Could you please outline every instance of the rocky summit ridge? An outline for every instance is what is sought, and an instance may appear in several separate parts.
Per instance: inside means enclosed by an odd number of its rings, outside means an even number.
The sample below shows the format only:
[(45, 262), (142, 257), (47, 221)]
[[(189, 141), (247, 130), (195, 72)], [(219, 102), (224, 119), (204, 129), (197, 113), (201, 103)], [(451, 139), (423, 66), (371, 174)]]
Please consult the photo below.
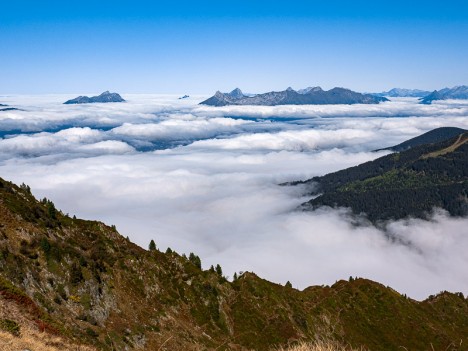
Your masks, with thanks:
[(327, 91), (322, 90), (320, 87), (311, 87), (296, 91), (290, 87), (283, 91), (275, 92), (271, 92), (249, 96), (243, 94), (239, 87), (228, 93), (224, 93), (217, 91), (214, 96), (201, 102), (201, 105), (217, 106), (240, 105), (268, 106), (285, 105), (307, 105), (350, 104), (376, 104), (389, 100), (384, 97), (380, 97), (368, 94), (363, 94), (347, 89), (337, 87)]
[(121, 102), (125, 102), (125, 100), (117, 93), (110, 93), (109, 91), (105, 91), (99, 95), (90, 97), (86, 96), (79, 96), (76, 98), (67, 101), (63, 103), (65, 104), (76, 104), (99, 103)]

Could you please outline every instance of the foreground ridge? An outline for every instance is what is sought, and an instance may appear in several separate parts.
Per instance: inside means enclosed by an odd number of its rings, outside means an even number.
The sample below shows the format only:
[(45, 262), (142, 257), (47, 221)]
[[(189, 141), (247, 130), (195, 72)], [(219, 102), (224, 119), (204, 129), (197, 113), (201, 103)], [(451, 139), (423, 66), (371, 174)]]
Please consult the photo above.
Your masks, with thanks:
[(96, 221), (87, 221), (68, 216), (57, 209), (50, 199), (35, 200), (28, 185), (17, 186), (0, 178), (0, 329), (11, 334), (42, 332), (70, 343), (88, 345), (100, 350), (267, 350), (296, 342), (324, 338), (356, 348), (363, 347), (374, 350), (427, 349), (432, 345), (436, 349), (444, 350), (450, 345), (455, 351), (468, 343), (468, 301), (463, 295), (444, 292), (419, 303), (389, 288), (366, 279), (341, 280), (330, 286), (313, 286), (302, 291), (269, 282), (249, 272), (242, 273), (232, 283), (222, 276), (221, 267), (202, 271), (200, 259), (193, 253), (187, 258), (169, 250), (165, 253), (159, 251), (153, 241), (149, 252), (135, 245), (120, 235), (115, 228)]

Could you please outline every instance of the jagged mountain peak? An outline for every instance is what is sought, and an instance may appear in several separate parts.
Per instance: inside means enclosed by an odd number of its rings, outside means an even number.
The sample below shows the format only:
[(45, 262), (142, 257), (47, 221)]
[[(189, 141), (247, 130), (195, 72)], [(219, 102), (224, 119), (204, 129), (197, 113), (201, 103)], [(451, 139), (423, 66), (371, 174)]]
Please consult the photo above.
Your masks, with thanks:
[(235, 88), (235, 89), (231, 91), (231, 92), (226, 95), (228, 95), (232, 98), (237, 99), (243, 98), (244, 96), (243, 92), (239, 88)]
[(64, 104), (75, 104), (96, 103), (120, 102), (125, 102), (125, 100), (117, 93), (112, 93), (108, 91), (105, 91), (99, 95), (90, 97), (86, 96), (79, 96), (76, 98), (64, 102)]
[(464, 85), (460, 85), (452, 88), (445, 88), (438, 91), (436, 90), (431, 93), (423, 98), (419, 99), (421, 104), (430, 104), (434, 101), (440, 100), (457, 99), (468, 99), (468, 86)]
[(241, 91), (236, 89), (230, 93), (223, 94), (218, 91), (213, 96), (199, 104), (213, 106), (241, 105), (273, 106), (278, 105), (304, 105), (311, 104), (315, 105), (338, 104), (376, 104), (383, 101), (389, 101), (385, 98), (367, 94), (363, 94), (343, 88), (334, 88), (328, 91), (324, 91), (319, 87), (311, 87), (298, 92), (289, 87), (286, 90), (277, 92), (273, 91), (252, 96), (245, 96)]

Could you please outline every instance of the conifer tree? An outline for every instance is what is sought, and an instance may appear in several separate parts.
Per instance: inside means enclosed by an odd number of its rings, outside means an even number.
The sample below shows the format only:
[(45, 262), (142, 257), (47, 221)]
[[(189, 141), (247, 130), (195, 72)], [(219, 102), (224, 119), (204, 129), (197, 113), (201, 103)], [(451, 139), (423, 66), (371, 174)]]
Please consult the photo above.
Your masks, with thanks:
[(156, 249), (156, 245), (153, 239), (150, 241), (149, 248), (150, 251), (155, 251)]
[(189, 255), (189, 261), (194, 264), (197, 268), (201, 269), (201, 260), (198, 256), (191, 252)]
[(217, 274), (218, 274), (221, 278), (223, 274), (221, 266), (218, 264), (217, 264), (215, 269)]

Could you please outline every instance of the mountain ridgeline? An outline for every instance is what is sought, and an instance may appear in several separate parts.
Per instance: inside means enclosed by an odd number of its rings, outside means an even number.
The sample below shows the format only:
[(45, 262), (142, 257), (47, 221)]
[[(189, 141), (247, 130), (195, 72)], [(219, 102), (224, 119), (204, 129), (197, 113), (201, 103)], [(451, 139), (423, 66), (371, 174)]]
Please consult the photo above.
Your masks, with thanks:
[(428, 105), (434, 101), (443, 100), (453, 99), (458, 100), (468, 100), (468, 86), (462, 85), (460, 86), (456, 86), (452, 88), (444, 88), (440, 90), (435, 90), (432, 92), (423, 90), (415, 89), (408, 89), (394, 88), (388, 91), (383, 92), (379, 93), (372, 93), (372, 95), (380, 97), (408, 97), (419, 98), (420, 103)]
[(468, 343), (468, 300), (460, 293), (443, 292), (419, 303), (383, 285), (364, 279), (341, 280), (330, 286), (316, 286), (300, 291), (287, 284), (283, 286), (266, 281), (249, 272), (241, 273), (231, 282), (224, 277), (220, 266), (203, 271), (200, 259), (194, 254), (180, 255), (169, 249), (164, 253), (157, 250), (157, 242), (152, 242), (148, 251), (133, 244), (118, 233), (114, 227), (99, 222), (82, 220), (61, 213), (49, 199), (38, 201), (32, 196), (30, 188), (23, 184), (19, 187), (0, 178), (0, 328), (18, 335), (25, 327), (63, 337), (73, 343), (92, 345), (99, 350), (265, 350), (302, 340), (331, 339), (344, 344), (376, 350), (428, 350), (432, 347), (437, 350), (465, 350)]
[(440, 127), (427, 132), (414, 138), (408, 140), (397, 145), (377, 150), (375, 151), (388, 150), (398, 152), (404, 151), (414, 147), (426, 144), (432, 144), (442, 142), (451, 138), (454, 138), (467, 131), (467, 130), (461, 128), (453, 127)]
[(218, 91), (210, 98), (200, 103), (201, 105), (217, 106), (240, 105), (272, 106), (281, 105), (305, 105), (309, 104), (314, 105), (345, 104), (377, 104), (384, 101), (388, 101), (388, 99), (368, 94), (363, 94), (342, 88), (335, 88), (325, 91), (318, 87), (311, 87), (296, 91), (291, 88), (277, 92), (270, 92), (251, 96), (244, 95), (241, 90), (237, 88), (229, 93), (222, 93)]
[(379, 93), (373, 93), (372, 95), (384, 97), (412, 97), (423, 98), (427, 96), (432, 93), (429, 91), (422, 90), (416, 89), (411, 89), (393, 88), (391, 90)]
[(461, 86), (456, 86), (452, 88), (445, 88), (440, 90), (436, 90), (430, 94), (420, 99), (420, 104), (430, 104), (434, 101), (440, 100), (457, 99), (468, 99), (468, 86), (463, 85)]
[(125, 100), (117, 93), (111, 93), (108, 91), (106, 91), (101, 94), (97, 96), (87, 97), (89, 96), (80, 96), (76, 98), (64, 102), (64, 104), (76, 104), (99, 103), (121, 102), (125, 102)]
[[(443, 209), (453, 216), (464, 216), (468, 214), (468, 131), (453, 128), (441, 128), (391, 148), (395, 150), (407, 150), (388, 155), (366, 163), (340, 171), (293, 184), (309, 184), (309, 193), (317, 196), (301, 206), (305, 210), (313, 210), (322, 206), (351, 208), (355, 214), (365, 214), (370, 221), (375, 222), (392, 219), (400, 219), (410, 217), (427, 218), (435, 207)], [(455, 134), (453, 138), (446, 138)], [(421, 145), (422, 140), (427, 143)]]

